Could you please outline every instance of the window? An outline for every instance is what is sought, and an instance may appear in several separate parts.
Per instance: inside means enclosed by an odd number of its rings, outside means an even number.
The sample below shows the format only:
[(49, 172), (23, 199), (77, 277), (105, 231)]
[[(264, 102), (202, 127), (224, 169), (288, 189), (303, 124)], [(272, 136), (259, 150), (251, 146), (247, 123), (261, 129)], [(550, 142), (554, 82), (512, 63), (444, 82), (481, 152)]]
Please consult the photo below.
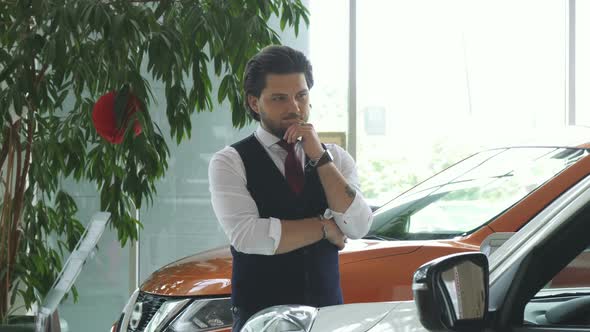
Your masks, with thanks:
[(542, 289), (530, 300), (526, 306), (524, 313), (524, 321), (525, 325), (563, 326), (590, 326), (590, 315), (588, 315), (588, 303), (590, 303), (590, 247), (580, 253), (564, 268)]
[(311, 102), (313, 106), (310, 119), (319, 132), (346, 132), (348, 123), (348, 12), (347, 1), (337, 0), (318, 0), (310, 2), (309, 6), (311, 14), (310, 19), (310, 60), (313, 66), (315, 84), (311, 91)]
[(497, 147), (516, 140), (528, 139), (531, 131), (542, 130), (533, 135), (546, 136), (550, 128), (565, 127), (565, 1), (507, 0), (491, 1), (475, 0), (415, 0), (357, 0), (357, 129), (357, 158), (362, 189), (367, 197), (383, 201), (483, 147)]
[(581, 149), (541, 148), (511, 148), (485, 151), (469, 158), (440, 173), (387, 204), (376, 214), (369, 234), (387, 239), (417, 240), (452, 238), (477, 229), (490, 221), (577, 160), (587, 155), (588, 151)]
[(576, 125), (590, 127), (590, 94), (587, 92), (590, 91), (590, 19), (590, 1), (576, 1), (576, 38), (575, 42), (576, 54), (575, 66), (576, 76)]
[(590, 246), (581, 253), (571, 262), (557, 275), (550, 282), (545, 289), (549, 289), (556, 290), (560, 289), (569, 292), (575, 291), (575, 289), (582, 288), (588, 288), (586, 292), (590, 293)]

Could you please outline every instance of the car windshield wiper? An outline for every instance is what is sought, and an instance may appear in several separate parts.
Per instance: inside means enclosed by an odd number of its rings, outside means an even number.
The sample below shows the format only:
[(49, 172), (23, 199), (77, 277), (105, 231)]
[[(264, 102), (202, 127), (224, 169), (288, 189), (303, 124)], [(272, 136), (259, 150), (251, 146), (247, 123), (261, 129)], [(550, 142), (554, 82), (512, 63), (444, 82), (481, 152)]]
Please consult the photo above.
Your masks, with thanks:
[(398, 240), (394, 238), (390, 238), (374, 234), (369, 234), (362, 238), (363, 239), (374, 240), (387, 241), (391, 241)]

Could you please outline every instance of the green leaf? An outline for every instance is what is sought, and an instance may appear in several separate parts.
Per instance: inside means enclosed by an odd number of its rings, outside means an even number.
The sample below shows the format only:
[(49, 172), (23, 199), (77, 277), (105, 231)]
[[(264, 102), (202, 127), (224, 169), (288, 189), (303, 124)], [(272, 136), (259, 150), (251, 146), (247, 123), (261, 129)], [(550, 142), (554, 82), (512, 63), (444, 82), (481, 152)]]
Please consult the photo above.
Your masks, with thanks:
[(294, 28), (295, 34), (295, 36), (298, 36), (299, 34), (300, 16), (298, 14), (295, 18)]
[(283, 30), (284, 30), (288, 21), (288, 17), (286, 11), (283, 11), (282, 16), (281, 14), (280, 25), (280, 29)]
[(158, 5), (154, 14), (154, 18), (157, 19), (158, 19), (171, 7), (172, 1), (173, 0), (161, 0), (163, 1), (159, 1)]
[[(10, 299), (10, 304), (14, 304), (16, 299), (16, 297), (19, 293), (15, 291), (13, 291), (13, 292)], [(12, 288), (14, 290), (18, 290), (21, 282), (21, 280), (17, 280), (15, 284)], [(4, 280), (4, 276), (3, 275), (0, 279)]]
[(127, 18), (126, 13), (121, 13), (123, 14), (116, 15), (113, 20), (112, 29), (115, 35), (121, 37), (128, 31), (126, 31), (122, 30), (126, 27), (124, 27), (124, 23)]
[(232, 77), (230, 75), (226, 75), (222, 80), (222, 81), (220, 84), (219, 90), (218, 93), (218, 102), (220, 103), (226, 98), (228, 91), (227, 92), (228, 86), (228, 85)]

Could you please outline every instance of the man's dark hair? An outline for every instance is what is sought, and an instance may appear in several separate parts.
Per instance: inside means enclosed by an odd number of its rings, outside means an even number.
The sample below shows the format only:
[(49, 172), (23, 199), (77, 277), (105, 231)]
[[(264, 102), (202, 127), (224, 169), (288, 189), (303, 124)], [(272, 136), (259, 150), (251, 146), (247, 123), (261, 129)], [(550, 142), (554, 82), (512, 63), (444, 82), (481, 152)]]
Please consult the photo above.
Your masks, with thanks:
[(251, 95), (260, 98), (261, 92), (265, 87), (267, 74), (280, 74), (303, 73), (305, 76), (308, 88), (311, 89), (313, 85), (312, 65), (303, 53), (287, 46), (272, 45), (266, 47), (248, 61), (244, 73), (243, 82), (245, 105), (248, 110), (251, 117), (257, 121), (260, 120), (259, 115), (250, 108), (248, 101), (248, 96)]

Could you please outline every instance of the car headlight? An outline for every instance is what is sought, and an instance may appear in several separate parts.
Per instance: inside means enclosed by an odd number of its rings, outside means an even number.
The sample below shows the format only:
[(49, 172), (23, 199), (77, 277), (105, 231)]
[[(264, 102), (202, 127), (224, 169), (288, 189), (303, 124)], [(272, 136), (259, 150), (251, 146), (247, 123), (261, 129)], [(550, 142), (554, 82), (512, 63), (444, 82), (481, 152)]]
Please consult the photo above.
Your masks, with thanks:
[(309, 332), (317, 315), (318, 309), (313, 307), (293, 305), (280, 305), (267, 308), (258, 312), (247, 321), (242, 330), (244, 332)]
[(231, 326), (233, 321), (230, 298), (206, 299), (177, 298), (160, 296), (143, 293), (136, 290), (130, 298), (123, 311), (118, 322), (112, 328), (117, 332), (137, 331), (148, 332), (202, 332)]
[(139, 293), (139, 289), (136, 289), (132, 294), (129, 299), (125, 306), (119, 319), (116, 325), (116, 332), (120, 332), (125, 331), (122, 327), (128, 325), (131, 313), (134, 305)]
[(207, 331), (231, 326), (233, 322), (231, 307), (231, 300), (228, 298), (223, 298), (219, 299), (207, 299), (197, 300), (193, 302), (187, 307), (182, 312), (169, 326), (165, 332), (196, 332)]

